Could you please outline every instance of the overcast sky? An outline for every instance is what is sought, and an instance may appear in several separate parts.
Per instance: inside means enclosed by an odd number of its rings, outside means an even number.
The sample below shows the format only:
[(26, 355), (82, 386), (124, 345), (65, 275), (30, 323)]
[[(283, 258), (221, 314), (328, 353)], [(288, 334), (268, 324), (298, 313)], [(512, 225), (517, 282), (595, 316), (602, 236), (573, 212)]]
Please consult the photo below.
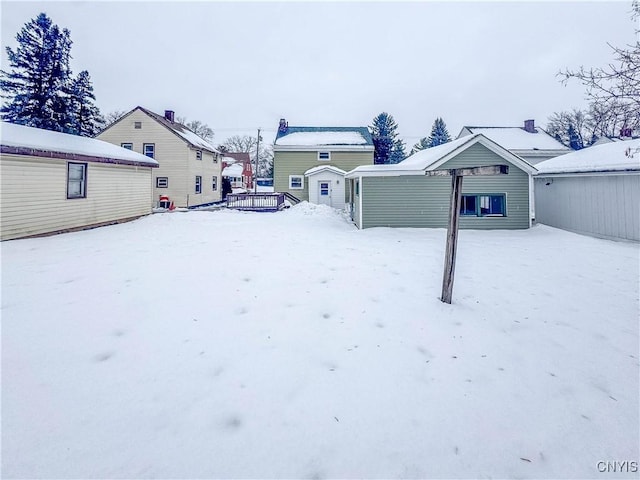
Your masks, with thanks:
[[(453, 138), (464, 125), (491, 126), (520, 126), (525, 119), (536, 119), (536, 125), (544, 126), (552, 112), (585, 107), (584, 88), (576, 81), (564, 87), (555, 74), (564, 67), (603, 66), (613, 59), (608, 43), (619, 47), (635, 42), (634, 23), (630, 17), (631, 1), (581, 2), (278, 2), (103, 2), (1, 1), (2, 46), (16, 47), (15, 35), (27, 21), (45, 11), (57, 25), (71, 30), (73, 71), (89, 70), (102, 113), (142, 106), (161, 114), (167, 108), (190, 120), (199, 119), (215, 129), (215, 145), (234, 134), (254, 134), (261, 126), (265, 141), (273, 142), (279, 118), (286, 118), (291, 126), (368, 126), (382, 110), (393, 115), (408, 149), (421, 137), (427, 136), (436, 117), (443, 117)], [(2, 69), (7, 69), (6, 53), (2, 53)]]

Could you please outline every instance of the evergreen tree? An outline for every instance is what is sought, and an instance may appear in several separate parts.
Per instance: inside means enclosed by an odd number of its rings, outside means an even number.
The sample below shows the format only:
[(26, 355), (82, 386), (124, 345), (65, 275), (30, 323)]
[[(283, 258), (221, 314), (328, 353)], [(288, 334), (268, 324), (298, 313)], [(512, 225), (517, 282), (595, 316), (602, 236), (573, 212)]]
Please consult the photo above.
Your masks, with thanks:
[(427, 136), (420, 139), (420, 141), (413, 146), (410, 152), (410, 155), (414, 155), (413, 154), (430, 147)]
[(44, 12), (27, 23), (16, 36), (18, 46), (15, 51), (8, 46), (6, 49), (11, 72), (0, 71), (0, 85), (2, 96), (8, 100), (1, 109), (5, 121), (52, 130), (65, 131), (69, 125), (67, 96), (69, 91), (71, 74), (69, 65), (71, 42), (69, 30), (65, 29), (61, 31)]
[(429, 147), (437, 146), (451, 141), (446, 125), (442, 118), (438, 117), (434, 122), (431, 133), (427, 140), (427, 143)]
[(101, 115), (98, 107), (94, 104), (95, 98), (89, 73), (86, 70), (79, 73), (77, 77), (72, 82), (69, 94), (69, 119), (68, 132), (76, 135), (92, 137), (98, 134), (105, 121)]
[(373, 119), (373, 125), (369, 127), (372, 135), (375, 149), (374, 154), (374, 164), (380, 164), (397, 163), (401, 161), (405, 158), (404, 143), (398, 138), (397, 129), (397, 125), (392, 115), (383, 112)]

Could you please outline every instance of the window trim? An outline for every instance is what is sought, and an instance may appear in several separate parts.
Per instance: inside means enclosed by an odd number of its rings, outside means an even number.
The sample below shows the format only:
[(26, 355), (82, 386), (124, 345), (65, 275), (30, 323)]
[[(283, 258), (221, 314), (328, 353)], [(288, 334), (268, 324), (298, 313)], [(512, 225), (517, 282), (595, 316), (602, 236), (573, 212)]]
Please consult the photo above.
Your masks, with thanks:
[(195, 176), (195, 194), (201, 194), (202, 192), (202, 176)]
[(202, 161), (202, 150), (196, 150), (196, 160), (201, 161)]
[(121, 147), (129, 150), (133, 150), (133, 143), (131, 142), (123, 142), (122, 144), (121, 142)]
[[(87, 182), (88, 164), (80, 162), (67, 162), (67, 184), (66, 199), (81, 199), (87, 197)], [(71, 182), (70, 173), (70, 167), (73, 165), (77, 165), (82, 167), (82, 176), (79, 180), (81, 188), (80, 187), (81, 192), (78, 196), (70, 193), (70, 189), (69, 187)]]
[[(289, 175), (289, 189), (292, 190), (303, 190), (304, 188), (304, 175)], [(298, 187), (293, 185), (292, 181), (295, 177), (300, 179), (300, 185), (302, 185)]]
[[(143, 155), (144, 155), (150, 158), (155, 159), (155, 143), (143, 143)], [(148, 148), (150, 145), (153, 149), (153, 155), (147, 155), (146, 150), (147, 146)]]
[[(325, 162), (326, 161), (331, 161), (331, 152), (329, 151), (318, 151), (317, 154), (317, 160)], [(327, 158), (321, 158), (322, 153), (327, 155)]]
[[(164, 176), (166, 177), (156, 177), (156, 188), (168, 188), (169, 186), (169, 184), (168, 177)], [(160, 181), (163, 180), (164, 180), (164, 185), (160, 185)]]
[[(468, 218), (502, 218), (507, 217), (507, 193), (463, 193), (462, 195), (460, 208), (462, 208), (464, 197), (475, 197), (476, 206), (475, 213), (467, 213), (459, 212), (461, 217)], [(481, 209), (481, 197), (500, 197), (502, 198), (503, 214), (482, 214)]]

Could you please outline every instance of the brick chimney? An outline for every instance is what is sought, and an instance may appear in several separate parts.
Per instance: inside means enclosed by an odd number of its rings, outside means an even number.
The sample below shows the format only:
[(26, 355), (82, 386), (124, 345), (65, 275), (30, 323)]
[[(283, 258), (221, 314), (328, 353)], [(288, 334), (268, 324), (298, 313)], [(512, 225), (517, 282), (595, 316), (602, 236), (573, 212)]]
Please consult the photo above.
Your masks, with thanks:
[(535, 124), (534, 126), (535, 121), (532, 119), (528, 120), (525, 120), (524, 123), (524, 130), (529, 133), (536, 133)]
[(166, 119), (171, 122), (174, 122), (175, 114), (176, 113), (172, 110), (165, 110), (164, 115), (165, 119)]
[(288, 122), (283, 118), (281, 118), (279, 122), (279, 126), (278, 130), (283, 133), (287, 131), (288, 127)]

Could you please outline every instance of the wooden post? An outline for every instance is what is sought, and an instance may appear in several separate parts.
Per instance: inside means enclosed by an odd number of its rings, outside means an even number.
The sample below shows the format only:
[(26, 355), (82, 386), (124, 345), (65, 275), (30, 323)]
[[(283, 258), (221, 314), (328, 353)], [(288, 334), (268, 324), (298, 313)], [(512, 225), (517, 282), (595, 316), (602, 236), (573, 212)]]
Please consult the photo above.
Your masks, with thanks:
[(441, 301), (446, 303), (451, 304), (455, 267), (457, 244), (460, 206), (462, 193), (462, 185), (464, 176), (452, 172), (452, 186), (450, 202), (449, 220), (447, 232), (447, 237)]
[(489, 166), (472, 167), (456, 169), (446, 169), (426, 171), (424, 175), (431, 176), (452, 176), (452, 183), (446, 248), (441, 301), (445, 303), (451, 304), (454, 279), (455, 266), (460, 208), (462, 193), (462, 185), (464, 176), (479, 176), (508, 174), (509, 169), (508, 165), (493, 165)]

